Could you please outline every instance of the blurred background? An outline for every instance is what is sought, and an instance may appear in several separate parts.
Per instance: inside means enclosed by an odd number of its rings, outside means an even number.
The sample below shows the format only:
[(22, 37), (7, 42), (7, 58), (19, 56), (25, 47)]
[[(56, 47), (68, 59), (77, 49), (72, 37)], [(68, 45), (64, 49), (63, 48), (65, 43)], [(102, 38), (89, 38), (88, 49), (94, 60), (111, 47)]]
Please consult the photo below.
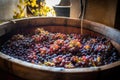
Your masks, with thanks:
[(85, 19), (97, 22), (102, 23), (111, 27), (116, 27), (114, 28), (120, 29), (119, 18), (120, 20), (119, 12), (120, 14), (119, 4), (120, 6), (120, 1), (118, 0), (82, 0), (84, 4), (81, 4), (81, 0), (0, 0), (0, 22), (8, 20), (16, 19), (17, 18), (21, 18), (37, 16), (41, 17), (42, 16), (48, 17), (49, 16), (55, 17), (60, 16), (65, 17), (76, 18), (80, 18), (81, 11), (81, 7), (85, 5), (85, 16), (84, 17)]

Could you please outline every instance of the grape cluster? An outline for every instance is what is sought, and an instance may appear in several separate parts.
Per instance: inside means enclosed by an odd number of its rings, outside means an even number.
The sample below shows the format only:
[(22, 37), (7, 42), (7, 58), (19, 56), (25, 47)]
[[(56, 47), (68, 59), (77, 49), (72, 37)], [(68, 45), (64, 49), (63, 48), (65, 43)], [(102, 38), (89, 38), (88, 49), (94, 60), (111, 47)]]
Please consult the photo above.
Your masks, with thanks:
[(36, 29), (34, 34), (30, 35), (23, 35), (19, 34), (15, 35), (3, 45), (2, 46), (0, 51), (3, 53), (18, 59), (32, 63), (40, 65), (53, 66), (58, 67), (71, 68), (84, 67), (99, 66), (109, 64), (116, 61), (120, 60), (120, 55), (119, 57), (118, 52), (111, 43), (110, 40), (105, 38), (106, 37), (101, 37), (89, 35), (73, 34), (55, 33), (51, 33), (40, 28), (39, 28), (37, 29)]

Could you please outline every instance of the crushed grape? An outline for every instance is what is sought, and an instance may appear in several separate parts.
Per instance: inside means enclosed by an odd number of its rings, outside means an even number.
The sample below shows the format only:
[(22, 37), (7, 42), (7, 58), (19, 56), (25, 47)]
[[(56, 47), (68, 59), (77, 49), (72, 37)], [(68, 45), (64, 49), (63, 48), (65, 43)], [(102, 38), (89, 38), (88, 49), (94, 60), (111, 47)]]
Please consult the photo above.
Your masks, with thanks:
[(44, 30), (45, 29), (38, 28), (34, 31), (36, 32), (31, 35), (25, 35), (19, 34), (15, 35), (5, 43), (1, 46), (1, 50), (0, 51), (3, 53), (18, 59), (29, 62), (35, 64), (42, 65), (59, 67), (70, 68), (84, 67), (99, 66), (109, 64), (116, 61), (120, 60), (120, 56), (118, 55), (118, 51), (116, 50), (112, 44), (109, 39), (107, 39), (104, 37), (87, 35), (75, 34), (54, 33), (49, 32)]

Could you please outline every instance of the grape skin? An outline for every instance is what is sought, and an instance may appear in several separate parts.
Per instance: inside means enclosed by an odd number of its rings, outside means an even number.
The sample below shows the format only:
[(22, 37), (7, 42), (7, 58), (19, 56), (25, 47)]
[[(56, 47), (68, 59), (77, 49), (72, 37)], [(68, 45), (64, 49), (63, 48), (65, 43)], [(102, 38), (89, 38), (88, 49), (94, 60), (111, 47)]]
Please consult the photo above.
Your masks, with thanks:
[(51, 33), (42, 29), (38, 29), (37, 33), (30, 35), (23, 35), (19, 34), (15, 35), (9, 40), (3, 44), (0, 51), (3, 52), (3, 53), (18, 59), (32, 63), (40, 65), (53, 66), (58, 67), (71, 68), (84, 67), (99, 66), (109, 64), (114, 62), (120, 60), (120, 55), (119, 57), (118, 52), (111, 43), (110, 40), (105, 38), (106, 37), (101, 37), (89, 35), (73, 34), (54, 33)]

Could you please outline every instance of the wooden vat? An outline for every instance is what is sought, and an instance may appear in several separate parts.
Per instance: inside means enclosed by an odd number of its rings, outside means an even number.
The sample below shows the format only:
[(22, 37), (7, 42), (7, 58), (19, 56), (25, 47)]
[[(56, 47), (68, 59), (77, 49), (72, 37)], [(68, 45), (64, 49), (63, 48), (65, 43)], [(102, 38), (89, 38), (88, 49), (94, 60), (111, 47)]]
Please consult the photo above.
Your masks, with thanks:
[[(43, 66), (37, 65), (16, 59), (4, 54), (0, 52), (0, 68), (6, 71), (23, 78), (25, 79), (34, 80), (99, 80), (106, 79), (106, 78), (117, 74), (118, 71), (119, 73), (120, 67), (120, 61), (117, 61), (113, 63), (107, 65), (96, 67), (81, 68), (69, 69), (60, 68)], [(65, 18), (57, 17), (43, 17), (39, 18), (32, 18), (20, 19), (8, 22), (6, 22), (2, 24), (0, 24), (0, 45), (1, 45), (13, 35), (19, 33), (24, 34), (28, 34), (32, 32), (36, 27), (42, 27), (47, 30), (53, 32), (73, 33), (80, 33), (80, 20), (76, 19)], [(120, 31), (117, 30), (101, 24), (86, 20), (84, 20), (84, 24), (83, 29), (84, 27), (83, 33), (86, 34), (86, 33), (89, 34), (93, 35), (104, 36), (111, 39), (111, 41), (118, 51), (120, 52)]]

